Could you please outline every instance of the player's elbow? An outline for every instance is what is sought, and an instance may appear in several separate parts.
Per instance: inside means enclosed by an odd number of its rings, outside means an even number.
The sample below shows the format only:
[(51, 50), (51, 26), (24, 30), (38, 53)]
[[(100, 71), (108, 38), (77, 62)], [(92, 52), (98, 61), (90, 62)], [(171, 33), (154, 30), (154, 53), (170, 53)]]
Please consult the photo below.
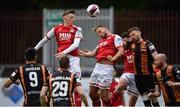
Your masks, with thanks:
[(11, 85), (8, 84), (5, 84), (4, 83), (3, 88), (7, 88)]
[(9, 88), (11, 84), (12, 84), (10, 80), (8, 80), (4, 83), (3, 87), (5, 88)]
[(79, 43), (72, 44), (74, 45), (74, 48), (78, 48), (79, 47)]

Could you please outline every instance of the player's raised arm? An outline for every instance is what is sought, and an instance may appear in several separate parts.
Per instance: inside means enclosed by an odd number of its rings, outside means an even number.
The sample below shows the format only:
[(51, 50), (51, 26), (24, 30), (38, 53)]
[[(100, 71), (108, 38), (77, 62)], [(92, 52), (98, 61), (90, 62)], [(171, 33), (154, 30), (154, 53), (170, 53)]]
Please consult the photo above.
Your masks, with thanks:
[(54, 35), (54, 29), (53, 27), (41, 41), (39, 41), (39, 43), (34, 47), (37, 51), (39, 49), (47, 43)]
[(153, 58), (155, 58), (155, 57), (158, 53), (155, 47), (152, 42), (148, 41), (147, 40), (148, 47)]
[(87, 49), (80, 50), (78, 51), (80, 56), (89, 57), (94, 57), (96, 54), (97, 48), (95, 49), (92, 51), (91, 51)]

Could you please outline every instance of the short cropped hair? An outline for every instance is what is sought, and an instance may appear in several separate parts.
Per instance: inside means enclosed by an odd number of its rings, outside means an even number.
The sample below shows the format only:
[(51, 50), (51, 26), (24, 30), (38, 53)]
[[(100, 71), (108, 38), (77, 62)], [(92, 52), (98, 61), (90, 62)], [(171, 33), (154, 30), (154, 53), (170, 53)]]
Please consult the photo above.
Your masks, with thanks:
[(141, 30), (137, 27), (133, 27), (129, 29), (127, 33), (129, 35), (132, 31), (137, 30), (135, 31), (139, 31)]
[(27, 48), (24, 53), (24, 56), (27, 61), (31, 61), (35, 59), (36, 59), (37, 53), (36, 49), (35, 49), (32, 47), (28, 48)]
[(120, 36), (123, 38), (128, 38), (129, 37), (127, 32), (123, 32)]
[(59, 64), (60, 68), (64, 68), (65, 69), (69, 68), (70, 64), (70, 61), (68, 57), (67, 56), (63, 56), (63, 58), (62, 56), (59, 62)]
[(66, 10), (65, 12), (64, 10), (63, 16), (70, 14), (70, 13), (75, 14), (75, 11), (73, 10)]
[(99, 25), (95, 27), (92, 29), (96, 32), (97, 29), (101, 27), (108, 28), (104, 25)]

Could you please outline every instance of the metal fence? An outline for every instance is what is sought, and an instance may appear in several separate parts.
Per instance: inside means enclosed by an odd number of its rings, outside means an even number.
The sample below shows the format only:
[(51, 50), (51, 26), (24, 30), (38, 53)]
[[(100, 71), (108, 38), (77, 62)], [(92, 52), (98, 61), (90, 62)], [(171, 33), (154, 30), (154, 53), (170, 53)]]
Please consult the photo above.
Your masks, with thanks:
[[(19, 64), (24, 62), (24, 58), (23, 56), (24, 50), (28, 47), (32, 47), (41, 39), (42, 33), (42, 11), (40, 10), (0, 10), (0, 47), (1, 51), (0, 52), (0, 64)], [(40, 52), (42, 51), (38, 52), (39, 56), (43, 53)], [(41, 61), (41, 57), (40, 56), (38, 61), (42, 62)]]

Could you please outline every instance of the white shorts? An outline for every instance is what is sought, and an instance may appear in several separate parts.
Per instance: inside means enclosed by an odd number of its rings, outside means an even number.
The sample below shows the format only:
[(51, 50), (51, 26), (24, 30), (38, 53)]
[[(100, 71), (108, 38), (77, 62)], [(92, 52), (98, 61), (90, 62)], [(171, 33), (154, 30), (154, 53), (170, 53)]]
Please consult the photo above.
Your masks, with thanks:
[(73, 73), (80, 78), (81, 78), (81, 72), (80, 63), (80, 59), (81, 58), (70, 55), (66, 55), (69, 57), (70, 61), (70, 66), (69, 70), (72, 74)]
[(89, 82), (90, 86), (99, 87), (97, 88), (104, 89), (109, 89), (112, 82), (113, 76), (113, 72), (114, 70), (113, 65), (102, 64), (96, 63), (95, 67), (92, 74), (91, 75)]
[(138, 97), (139, 95), (135, 82), (135, 79), (134, 74), (130, 73), (123, 73), (120, 78), (124, 80), (125, 80), (128, 85), (127, 89), (128, 93), (129, 94), (130, 94), (134, 95)]

